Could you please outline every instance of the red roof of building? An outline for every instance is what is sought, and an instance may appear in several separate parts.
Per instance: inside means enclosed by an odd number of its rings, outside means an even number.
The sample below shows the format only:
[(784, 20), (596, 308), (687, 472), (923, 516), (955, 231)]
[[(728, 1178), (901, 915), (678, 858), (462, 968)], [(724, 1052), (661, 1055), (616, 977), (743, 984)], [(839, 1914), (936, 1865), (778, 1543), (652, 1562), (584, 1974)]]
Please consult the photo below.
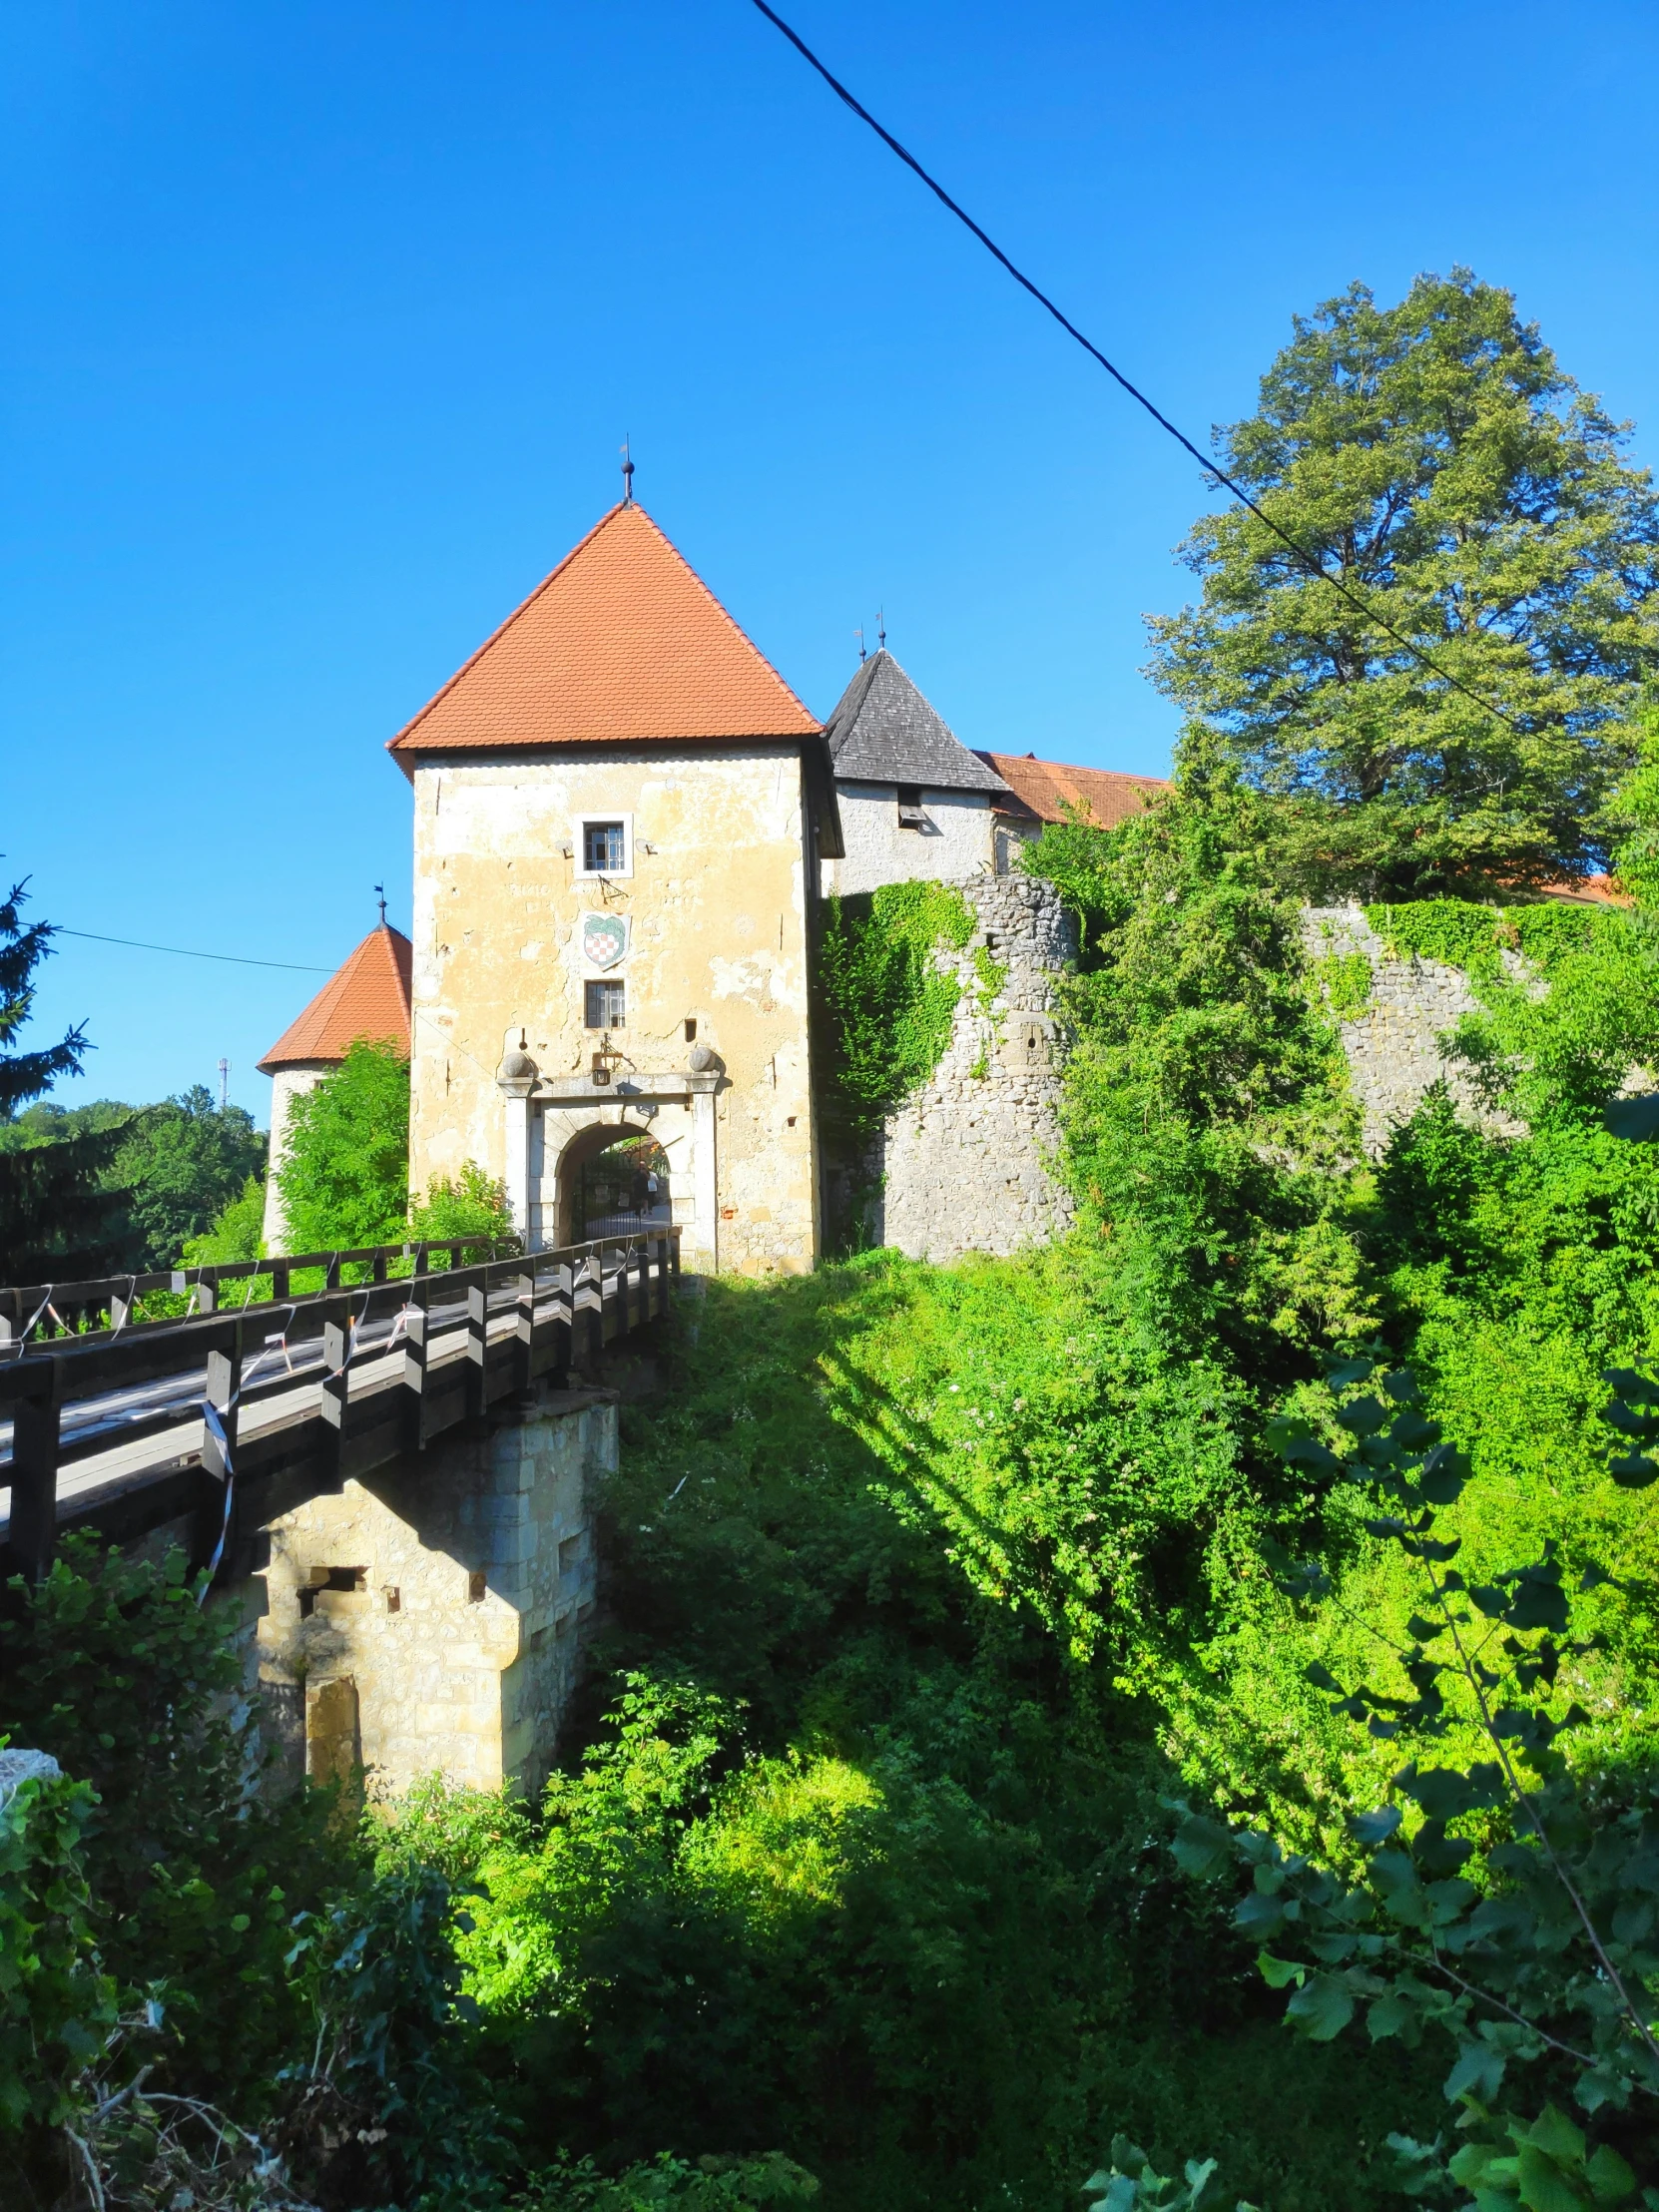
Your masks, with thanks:
[(625, 502), (612, 509), (389, 745), (396, 756), (432, 751), (654, 740), (717, 740), (816, 736), (821, 726), (640, 506)]
[(405, 1054), (409, 1051), (412, 948), (409, 938), (382, 922), (364, 939), (258, 1064), (268, 1074), (294, 1063), (341, 1061), (350, 1045), (359, 1038), (395, 1043)]
[[(982, 751), (978, 757), (990, 765), (1008, 786), (1025, 810), (1045, 824), (1066, 821), (1069, 808), (1100, 828), (1111, 828), (1148, 806), (1157, 795), (1172, 788), (1167, 780), (1044, 762), (1029, 754), (1020, 758)], [(1023, 810), (993, 801), (999, 812), (1018, 813)]]

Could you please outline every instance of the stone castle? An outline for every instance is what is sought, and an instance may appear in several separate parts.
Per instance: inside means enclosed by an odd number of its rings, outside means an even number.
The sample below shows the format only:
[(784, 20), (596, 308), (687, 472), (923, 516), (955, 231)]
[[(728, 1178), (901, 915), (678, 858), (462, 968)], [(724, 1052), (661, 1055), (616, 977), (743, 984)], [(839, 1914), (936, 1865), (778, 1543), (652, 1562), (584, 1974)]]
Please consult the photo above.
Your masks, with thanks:
[[(390, 1039), (411, 1057), (411, 1190), (476, 1163), (505, 1188), (516, 1225), (531, 1250), (571, 1244), (650, 1219), (678, 1224), (687, 1269), (755, 1274), (810, 1270), (853, 1185), (873, 1239), (928, 1260), (1018, 1250), (1065, 1227), (1069, 1202), (1053, 1176), (1063, 1039), (1054, 1014), (1054, 979), (1075, 951), (1056, 893), (1017, 864), (1023, 844), (1072, 812), (1110, 828), (1167, 788), (1155, 780), (967, 749), (884, 648), (862, 662), (826, 723), (817, 720), (632, 498), (613, 507), (388, 746), (413, 791), (413, 939), (381, 921), (260, 1064), (273, 1075), (272, 1158), (279, 1166), (291, 1103), (361, 1036)], [(967, 948), (934, 954), (962, 983), (950, 1045), (927, 1081), (889, 1115), (865, 1159), (830, 1157), (811, 977), (825, 901), (911, 879), (957, 886), (975, 928)], [(1474, 1003), (1465, 976), (1430, 961), (1389, 962), (1356, 907), (1308, 914), (1309, 954), (1365, 952), (1374, 971), (1369, 1004), (1341, 1028), (1372, 1151), (1436, 1078), (1460, 1086), (1440, 1039)], [(285, 1241), (275, 1174), (268, 1183), (267, 1246)], [(989, 999), (975, 981), (987, 967), (1001, 979)]]
[[(810, 1270), (823, 1247), (834, 1163), (825, 1157), (810, 974), (824, 900), (913, 878), (959, 885), (977, 924), (961, 972), (983, 947), (1004, 979), (992, 1003), (965, 989), (951, 1045), (927, 1086), (890, 1117), (865, 1171), (877, 1192), (877, 1236), (919, 1257), (1010, 1251), (1054, 1233), (1067, 1211), (1046, 1164), (1057, 1137), (1058, 1045), (1052, 978), (1071, 948), (1055, 894), (1017, 869), (1019, 847), (1072, 806), (1112, 824), (1162, 788), (1157, 781), (968, 751), (883, 647), (862, 663), (826, 724), (816, 719), (632, 498), (613, 508), (389, 744), (414, 798), (412, 938), (381, 922), (260, 1063), (273, 1077), (272, 1166), (279, 1165), (291, 1103), (361, 1036), (394, 1040), (411, 1058), (411, 1189), (476, 1163), (505, 1187), (516, 1224), (532, 1249), (578, 1242), (639, 1212), (606, 1159), (647, 1163), (646, 1206), (679, 1225), (688, 1269), (753, 1273)], [(268, 1187), (267, 1244), (284, 1241), (275, 1174)]]
[[(505, 1186), (520, 1233), (534, 1249), (667, 1219), (679, 1224), (687, 1271), (792, 1272), (812, 1267), (839, 1198), (854, 1184), (873, 1240), (931, 1260), (1017, 1251), (1065, 1228), (1069, 1202), (1053, 1174), (1063, 1053), (1054, 980), (1076, 948), (1053, 888), (1018, 865), (1021, 844), (1073, 809), (1108, 827), (1149, 802), (1156, 782), (965, 749), (884, 649), (862, 663), (827, 723), (818, 723), (638, 505), (614, 508), (390, 744), (414, 797), (413, 937), (380, 922), (271, 1051), (273, 1165), (279, 1164), (291, 1105), (363, 1036), (391, 1041), (411, 1057), (411, 1188), (477, 1163)], [(268, 1710), (296, 1771), (344, 1776), (365, 1765), (397, 1789), (434, 1767), (475, 1785), (540, 1782), (598, 1604), (593, 1513), (619, 1449), (615, 1391), (544, 1388), (503, 1422), (274, 1517), (245, 1600)], [(928, 1078), (884, 1120), (865, 1159), (827, 1156), (822, 1061), (810, 980), (826, 902), (909, 879), (954, 884), (971, 912), (969, 942), (933, 954), (961, 985), (949, 1041)], [(1366, 956), (1368, 990), (1344, 993), (1343, 1038), (1372, 1151), (1448, 1066), (1441, 1037), (1475, 1001), (1458, 970), (1390, 954), (1355, 907), (1304, 916), (1312, 966)], [(274, 1178), (267, 1245), (285, 1248)]]

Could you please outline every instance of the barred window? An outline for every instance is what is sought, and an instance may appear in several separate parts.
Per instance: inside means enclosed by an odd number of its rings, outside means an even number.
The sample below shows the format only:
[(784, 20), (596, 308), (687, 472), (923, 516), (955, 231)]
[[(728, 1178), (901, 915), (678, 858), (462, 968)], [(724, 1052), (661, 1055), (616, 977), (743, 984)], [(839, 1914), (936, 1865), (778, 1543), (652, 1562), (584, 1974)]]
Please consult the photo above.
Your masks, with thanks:
[(627, 865), (625, 826), (621, 821), (589, 821), (583, 824), (584, 870), (594, 873), (618, 873), (624, 871)]

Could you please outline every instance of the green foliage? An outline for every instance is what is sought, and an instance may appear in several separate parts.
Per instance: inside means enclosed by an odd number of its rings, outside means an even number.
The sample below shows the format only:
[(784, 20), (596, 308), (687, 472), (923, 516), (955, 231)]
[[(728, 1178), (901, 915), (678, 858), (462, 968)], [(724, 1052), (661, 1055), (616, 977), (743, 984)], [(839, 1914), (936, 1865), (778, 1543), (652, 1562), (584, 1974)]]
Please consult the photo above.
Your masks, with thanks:
[(1339, 1020), (1350, 1019), (1363, 1012), (1370, 1003), (1373, 987), (1371, 959), (1365, 952), (1326, 955), (1314, 961), (1312, 971), (1331, 1013)]
[(959, 891), (937, 883), (918, 881), (884, 885), (871, 892), (829, 898), (818, 958), (818, 984), (829, 1035), (829, 1077), (838, 1118), (852, 1143), (864, 1142), (888, 1112), (931, 1075), (948, 1044), (960, 987), (953, 973), (941, 972), (933, 956), (939, 948), (964, 950), (973, 932), (973, 917)]
[(662, 1348), (662, 1393), (626, 1407), (622, 1466), (606, 1487), (604, 1680), (641, 1677), (609, 1723), (590, 1717), (582, 1772), (556, 1784), (541, 1840), (463, 1856), (481, 1884), (461, 1945), (485, 2020), (486, 2062), (533, 2158), (550, 2139), (611, 2169), (666, 2141), (684, 2158), (772, 2142), (821, 2178), (827, 2206), (1072, 2206), (1106, 2111), (1166, 2160), (1198, 2131), (1227, 2142), (1230, 2181), (1281, 2212), (1383, 2202), (1353, 2181), (1354, 2141), (1432, 2114), (1432, 2087), (1392, 2054), (1371, 2079), (1312, 2058), (1315, 2103), (1286, 2118), (1292, 2057), (1271, 2031), (1242, 1946), (1163, 1870), (1157, 1795), (1174, 1781), (1155, 1752), (1150, 1710), (1114, 1695), (1108, 1661), (1065, 1662), (1035, 1610), (979, 1597), (929, 1510), (892, 1511), (898, 1487), (848, 1423), (838, 1375), (853, 1353), (974, 1352), (1001, 1283), (1004, 1348), (1025, 1328), (1053, 1351), (1065, 1342), (1033, 1318), (1059, 1283), (985, 1262), (977, 1301), (955, 1309), (948, 1274), (877, 1256), (802, 1280), (756, 1287), (716, 1280)]
[(127, 1127), (110, 1167), (115, 1183), (131, 1193), (128, 1206), (134, 1233), (133, 1265), (146, 1271), (177, 1265), (189, 1241), (207, 1236), (224, 1210), (237, 1203), (266, 1164), (266, 1144), (245, 1108), (217, 1106), (207, 1088), (198, 1084), (177, 1097), (141, 1111)]
[(185, 1240), (181, 1254), (186, 1267), (251, 1260), (264, 1257), (265, 1183), (250, 1175), (239, 1195), (225, 1202), (207, 1233)]
[[(108, 1187), (118, 1137), (112, 1127), (78, 1131), (70, 1141), (47, 1147), (0, 1142), (0, 1280), (13, 1284), (92, 1277), (117, 1264), (121, 1256), (122, 1203)], [(52, 925), (23, 922), (21, 908), (27, 901), (25, 883), (16, 883), (0, 902), (0, 1141), (12, 1132), (18, 1113), (64, 1077), (78, 1074), (89, 1046), (82, 1026), (70, 1029), (57, 1043), (30, 1052), (22, 1049), (18, 1039), (33, 1010), (36, 968), (52, 949)]]
[[(1146, 2153), (1122, 2134), (1113, 2140), (1110, 2165), (1097, 2170), (1083, 2185), (1083, 2193), (1092, 2200), (1087, 2212), (1218, 2212), (1221, 2194), (1217, 2179), (1217, 2160), (1187, 2161), (1181, 2182), (1156, 2173)], [(1254, 2212), (1241, 2199), (1236, 2212)]]
[[(1333, 1370), (1333, 1384), (1379, 1383), (1336, 1411), (1346, 1444), (1335, 1452), (1303, 1417), (1282, 1421), (1276, 1439), (1288, 1460), (1369, 1495), (1365, 1531), (1409, 1561), (1419, 1603), (1402, 1644), (1378, 1630), (1390, 1655), (1386, 1683), (1344, 1688), (1323, 1664), (1308, 1667), (1311, 1685), (1407, 1763), (1391, 1779), (1392, 1803), (1350, 1819), (1358, 1881), (1285, 1853), (1270, 1836), (1189, 1816), (1173, 1847), (1186, 1872), (1204, 1876), (1235, 1855), (1254, 1877), (1234, 1922), (1261, 1948), (1259, 1965), (1272, 1987), (1295, 1985), (1286, 2018), (1312, 2040), (1332, 2041), (1364, 2011), (1372, 2042), (1397, 2037), (1414, 2047), (1429, 2026), (1451, 2037), (1457, 2054), (1443, 2089), (1483, 2129), (1516, 2072), (1563, 2082), (1592, 2116), (1659, 2096), (1659, 2048), (1652, 2027), (1659, 1985), (1659, 1776), (1630, 1772), (1593, 1785), (1568, 1762), (1562, 1739), (1591, 1718), (1574, 1693), (1591, 1687), (1584, 1663), (1607, 1639), (1575, 1632), (1585, 1597), (1619, 1587), (1593, 1559), (1569, 1572), (1553, 1540), (1531, 1562), (1478, 1581), (1455, 1564), (1462, 1542), (1440, 1528), (1469, 1481), (1469, 1462), (1423, 1413), (1414, 1377), (1362, 1359)], [(1587, 2160), (1583, 2136), (1548, 2111), (1534, 2130), (1503, 2120), (1449, 2162), (1454, 2181), (1496, 2185), (1546, 2158), (1606, 2180), (1614, 2203), (1634, 2192), (1634, 2178), (1614, 2150)], [(1618, 1400), (1611, 1415), (1626, 1434), (1659, 1436), (1659, 1385), (1635, 1374), (1612, 1377), (1643, 1411)], [(1333, 1581), (1318, 1560), (1295, 1568), (1281, 1553), (1274, 1562), (1293, 1598), (1329, 1603)], [(1614, 1479), (1644, 1486), (1659, 1466), (1637, 1455), (1613, 1460)], [(1563, 2185), (1558, 2198), (1516, 2201), (1589, 2202)], [(1484, 1756), (1470, 1759), (1455, 1747), (1473, 1737)], [(1640, 2135), (1653, 2148), (1651, 2113)]]
[(433, 1240), (449, 1236), (482, 1236), (501, 1244), (510, 1244), (515, 1233), (503, 1183), (490, 1177), (476, 1162), (464, 1162), (458, 1178), (434, 1177), (424, 1200), (414, 1208), (410, 1228), (415, 1239)]
[(207, 2093), (244, 2091), (282, 2047), (297, 2023), (281, 1969), (288, 1920), (338, 1865), (307, 1802), (276, 1808), (249, 1795), (257, 1772), (236, 1625), (199, 1605), (176, 1549), (161, 1565), (100, 1551), (94, 1538), (70, 1536), (43, 1584), (11, 1583), (14, 1611), (0, 1622), (5, 1674), (0, 1724), (17, 1741), (47, 1752), (97, 1796), (84, 1828), (85, 1865), (102, 1965), (126, 1989), (166, 1988), (168, 2068)]
[(97, 2056), (116, 2018), (115, 1985), (100, 1969), (93, 1938), (81, 1841), (94, 1805), (89, 1785), (61, 1776), (33, 1776), (0, 1789), (0, 2157), (8, 2164), (7, 2139), (37, 2128), (56, 2128), (77, 2109), (76, 2085), (84, 2069)]
[(1648, 689), (1633, 719), (1635, 765), (1620, 788), (1615, 809), (1625, 831), (1613, 857), (1619, 883), (1645, 908), (1659, 900), (1659, 684)]
[(296, 1974), (315, 2032), (308, 2057), (282, 2071), (286, 2113), (279, 2138), (301, 2180), (329, 2203), (395, 2202), (438, 2190), (450, 2201), (486, 2191), (503, 2164), (506, 2143), (467, 2065), (458, 2031), (474, 2012), (463, 1993), (450, 1931), (451, 1886), (429, 1867), (395, 1868), (320, 1912), (298, 1915), (284, 1964)]
[(20, 909), (28, 900), (26, 879), (13, 885), (0, 903), (0, 1124), (12, 1123), (20, 1108), (41, 1097), (62, 1077), (77, 1074), (89, 1046), (82, 1026), (71, 1029), (57, 1044), (26, 1052), (16, 1042), (32, 1011), (36, 988), (35, 969), (52, 951), (53, 926), (45, 922), (24, 923)]
[(1223, 435), (1227, 469), (1341, 583), (1507, 719), (1491, 714), (1415, 661), (1374, 619), (1307, 571), (1261, 521), (1239, 505), (1199, 521), (1183, 551), (1204, 584), (1201, 604), (1152, 623), (1158, 685), (1193, 717), (1183, 751), (1189, 773), (1227, 762), (1281, 804), (1283, 877), (1317, 893), (1408, 898), (1448, 887), (1498, 888), (1604, 859), (1612, 794), (1633, 764), (1629, 710), (1655, 659), (1648, 611), (1659, 582), (1659, 514), (1648, 476), (1621, 459), (1625, 433), (1565, 375), (1535, 329), (1518, 321), (1512, 296), (1456, 269), (1448, 278), (1420, 276), (1399, 305), (1382, 309), (1359, 283), (1304, 317), (1262, 381), (1260, 411)]
[(277, 1178), (289, 1250), (304, 1252), (358, 1248), (399, 1240), (407, 1234), (408, 1190), (409, 1068), (407, 1058), (393, 1045), (360, 1038), (351, 1045), (337, 1069), (293, 1100)]
[(693, 2162), (666, 2152), (613, 2178), (603, 2174), (591, 2159), (564, 2163), (540, 2176), (531, 2187), (513, 2199), (509, 2212), (656, 2212), (659, 2206), (682, 2207), (684, 2212), (738, 2212), (741, 2207), (773, 2207), (810, 2202), (819, 2192), (816, 2178), (777, 2151), (757, 2157), (705, 2155)]

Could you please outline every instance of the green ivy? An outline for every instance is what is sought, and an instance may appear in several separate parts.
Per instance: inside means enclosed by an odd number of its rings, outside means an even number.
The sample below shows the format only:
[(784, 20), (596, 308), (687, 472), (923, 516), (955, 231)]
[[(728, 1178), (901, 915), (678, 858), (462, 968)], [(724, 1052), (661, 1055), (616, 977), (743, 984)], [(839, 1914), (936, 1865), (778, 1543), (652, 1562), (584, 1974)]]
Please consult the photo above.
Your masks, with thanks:
[(1548, 976), (1562, 960), (1590, 948), (1608, 928), (1622, 926), (1623, 916), (1615, 909), (1599, 909), (1561, 900), (1503, 907), (1450, 898), (1366, 906), (1366, 917), (1392, 957), (1410, 954), (1461, 968), (1478, 982), (1501, 974), (1501, 951), (1518, 951), (1539, 973)]
[(1373, 976), (1370, 957), (1362, 951), (1324, 956), (1311, 962), (1312, 971), (1321, 988), (1330, 1011), (1339, 1020), (1353, 1018), (1365, 1010), (1371, 999)]
[[(965, 950), (974, 932), (974, 918), (959, 890), (935, 882), (915, 881), (883, 885), (871, 892), (830, 898), (819, 953), (819, 994), (827, 1020), (834, 1117), (855, 1146), (868, 1142), (883, 1117), (932, 1075), (949, 1043), (961, 986), (954, 974), (941, 971), (933, 956), (937, 949)], [(1005, 975), (986, 956), (987, 968), (975, 967), (978, 1000), (994, 995)]]

